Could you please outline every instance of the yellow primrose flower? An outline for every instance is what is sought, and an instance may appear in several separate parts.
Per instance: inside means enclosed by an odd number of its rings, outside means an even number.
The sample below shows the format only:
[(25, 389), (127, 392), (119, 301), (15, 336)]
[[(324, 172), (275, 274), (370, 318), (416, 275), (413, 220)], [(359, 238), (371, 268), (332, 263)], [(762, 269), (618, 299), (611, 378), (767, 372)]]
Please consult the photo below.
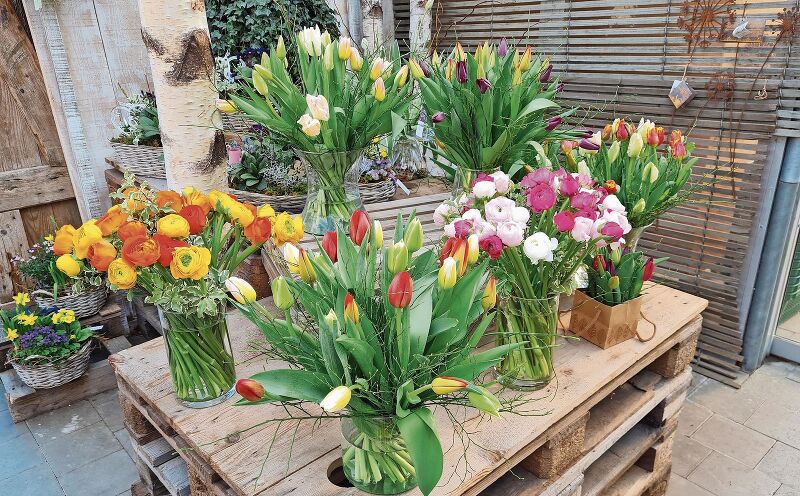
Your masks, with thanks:
[(273, 234), (277, 245), (281, 246), (286, 243), (298, 243), (304, 236), (304, 228), (301, 216), (292, 216), (284, 211), (275, 217), (273, 225)]
[(75, 340), (76, 339), (76, 335), (74, 334), (70, 334), (69, 337), (71, 340)]
[(44, 237), (44, 239), (45, 241), (52, 242), (54, 241), (54, 236), (53, 234), (49, 234)]
[(32, 326), (36, 324), (38, 317), (35, 315), (22, 313), (16, 316), (16, 320), (22, 324), (28, 326)]
[(387, 150), (382, 148), (379, 153), (380, 157), (383, 158), (387, 158), (388, 156), (388, 152)]
[(23, 306), (27, 305), (30, 301), (30, 297), (29, 297), (28, 293), (17, 293), (14, 297), (13, 299), (17, 307), (18, 306)]
[(69, 324), (73, 323), (75, 320), (75, 313), (73, 310), (63, 309), (58, 312), (62, 315), (60, 319), (62, 323)]
[(6, 331), (6, 338), (12, 341), (18, 338), (20, 336), (19, 335), (16, 329), (11, 328), (7, 328)]
[(185, 279), (200, 280), (208, 274), (211, 260), (211, 253), (206, 247), (191, 246), (189, 247), (177, 247), (173, 252), (173, 258), (170, 267), (170, 272), (175, 279)]

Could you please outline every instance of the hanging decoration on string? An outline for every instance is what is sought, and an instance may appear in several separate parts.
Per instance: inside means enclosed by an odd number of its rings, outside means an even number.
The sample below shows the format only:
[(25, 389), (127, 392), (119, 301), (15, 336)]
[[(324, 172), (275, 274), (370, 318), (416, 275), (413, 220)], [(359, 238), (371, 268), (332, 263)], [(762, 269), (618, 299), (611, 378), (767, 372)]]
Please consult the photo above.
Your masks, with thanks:
[(724, 30), (720, 40), (727, 43), (762, 43), (766, 24), (765, 19), (759, 19), (747, 18), (743, 14), (737, 18), (736, 22), (730, 25)]

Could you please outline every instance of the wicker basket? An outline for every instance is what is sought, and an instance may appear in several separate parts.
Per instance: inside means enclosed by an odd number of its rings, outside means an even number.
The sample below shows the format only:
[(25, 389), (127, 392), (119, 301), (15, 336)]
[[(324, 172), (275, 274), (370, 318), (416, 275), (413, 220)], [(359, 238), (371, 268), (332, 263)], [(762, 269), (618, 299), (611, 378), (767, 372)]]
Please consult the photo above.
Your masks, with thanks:
[(163, 154), (163, 148), (140, 145), (131, 145), (111, 142), (111, 146), (115, 153), (116, 160), (124, 170), (138, 177), (144, 177), (166, 179), (166, 172)]
[(387, 201), (394, 197), (396, 190), (396, 182), (390, 178), (382, 181), (374, 183), (360, 183), (359, 186), (360, 195), (363, 203), (367, 204)]
[(97, 314), (105, 304), (107, 298), (108, 290), (104, 285), (89, 291), (75, 295), (70, 294), (64, 295), (60, 295), (55, 299), (52, 293), (42, 290), (37, 290), (31, 293), (38, 307), (45, 308), (57, 307), (55, 308), (74, 310), (76, 318), (83, 318)]
[(223, 114), (222, 116), (223, 130), (239, 134), (253, 134), (252, 127), (259, 124), (257, 122), (237, 114)]
[(91, 346), (91, 339), (84, 344), (77, 353), (65, 359), (54, 362), (48, 361), (42, 356), (38, 362), (36, 357), (29, 357), (24, 361), (9, 360), (14, 369), (25, 384), (34, 389), (45, 389), (57, 387), (79, 378), (85, 373), (89, 365)]

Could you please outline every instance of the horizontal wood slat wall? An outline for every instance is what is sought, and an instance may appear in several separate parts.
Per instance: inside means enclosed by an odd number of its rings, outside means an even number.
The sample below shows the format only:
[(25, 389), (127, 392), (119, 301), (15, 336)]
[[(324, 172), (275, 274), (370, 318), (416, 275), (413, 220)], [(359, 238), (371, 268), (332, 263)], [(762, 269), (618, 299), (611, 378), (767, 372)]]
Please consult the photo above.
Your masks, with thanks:
[[(779, 41), (778, 13), (795, 5), (796, 1), (757, 1), (731, 3), (737, 24), (743, 12), (747, 20), (765, 22), (763, 42), (754, 44), (718, 41), (690, 50), (683, 30), (678, 24), (683, 2), (658, 0), (647, 3), (630, 0), (510, 1), (440, 0), (434, 10), (433, 41), (440, 50), (448, 50), (457, 40), (470, 49), (487, 39), (498, 40), (504, 36), (550, 57), (565, 85), (563, 96), (567, 104), (581, 107), (580, 124), (597, 129), (614, 117), (635, 118), (645, 116), (668, 129), (678, 128), (689, 132), (697, 145), (694, 155), (700, 157), (694, 179), (712, 179), (715, 185), (696, 196), (695, 202), (672, 210), (647, 231), (639, 248), (652, 255), (671, 257), (659, 270), (661, 279), (669, 285), (705, 297), (711, 302), (704, 315), (704, 329), (698, 346), (697, 363), (710, 374), (734, 383), (741, 378), (742, 324), (738, 318), (743, 266), (747, 260), (749, 239), (761, 200), (761, 178), (768, 158), (769, 142), (775, 136), (800, 136), (800, 58), (783, 36)], [(674, 80), (684, 77), (697, 93), (694, 100), (677, 111), (667, 96)], [(716, 92), (705, 88), (709, 81), (727, 83), (729, 74), (736, 79), (731, 92)]]

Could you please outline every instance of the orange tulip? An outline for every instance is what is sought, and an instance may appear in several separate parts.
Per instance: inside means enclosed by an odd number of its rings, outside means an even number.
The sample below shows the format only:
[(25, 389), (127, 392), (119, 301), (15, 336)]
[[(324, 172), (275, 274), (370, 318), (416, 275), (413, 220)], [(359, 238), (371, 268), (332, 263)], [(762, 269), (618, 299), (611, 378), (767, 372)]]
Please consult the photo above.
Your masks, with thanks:
[(71, 253), (73, 249), (73, 239), (77, 229), (73, 226), (68, 224), (59, 228), (55, 235), (54, 244), (54, 255), (59, 256)]
[(87, 252), (87, 258), (92, 266), (97, 270), (101, 272), (105, 272), (112, 261), (116, 258), (117, 252), (114, 246), (109, 242), (105, 240), (99, 240), (90, 245)]
[(244, 230), (244, 234), (250, 241), (252, 245), (262, 244), (270, 238), (272, 228), (271, 221), (265, 217), (256, 217)]
[(139, 237), (128, 238), (124, 243), (121, 250), (122, 259), (131, 265), (140, 267), (153, 265), (160, 257), (160, 248), (158, 243), (151, 238), (144, 236), (137, 236)]
[(131, 238), (138, 237), (147, 236), (147, 229), (145, 225), (138, 221), (129, 221), (120, 226), (117, 230), (117, 235), (123, 242)]
[(190, 246), (187, 242), (171, 238), (161, 234), (157, 234), (153, 236), (153, 240), (159, 245), (159, 255), (158, 262), (165, 267), (169, 267), (173, 258), (173, 253), (176, 248)]
[(261, 384), (255, 380), (251, 379), (239, 379), (236, 383), (235, 388), (237, 393), (242, 396), (245, 400), (253, 402), (258, 401), (265, 395), (265, 389)]
[(190, 234), (196, 235), (200, 233), (205, 227), (207, 220), (207, 211), (206, 213), (200, 205), (187, 205), (180, 211), (179, 215), (185, 219), (186, 219), (190, 227)]
[(170, 208), (177, 213), (180, 213), (183, 207), (183, 199), (180, 194), (171, 190), (163, 190), (156, 193), (155, 201), (159, 208), (162, 209)]
[(118, 230), (118, 228), (128, 220), (128, 214), (122, 211), (119, 205), (115, 205), (108, 210), (107, 213), (98, 219), (95, 224), (101, 231), (104, 237), (109, 236)]
[(450, 238), (445, 243), (440, 258), (440, 264), (443, 263), (446, 258), (451, 257), (455, 259), (458, 264), (459, 270), (459, 277), (463, 276), (469, 263), (469, 242), (467, 239), (457, 238)]
[(344, 315), (345, 319), (355, 324), (358, 324), (360, 320), (360, 315), (358, 307), (356, 303), (352, 294), (348, 292), (345, 298), (344, 305)]

